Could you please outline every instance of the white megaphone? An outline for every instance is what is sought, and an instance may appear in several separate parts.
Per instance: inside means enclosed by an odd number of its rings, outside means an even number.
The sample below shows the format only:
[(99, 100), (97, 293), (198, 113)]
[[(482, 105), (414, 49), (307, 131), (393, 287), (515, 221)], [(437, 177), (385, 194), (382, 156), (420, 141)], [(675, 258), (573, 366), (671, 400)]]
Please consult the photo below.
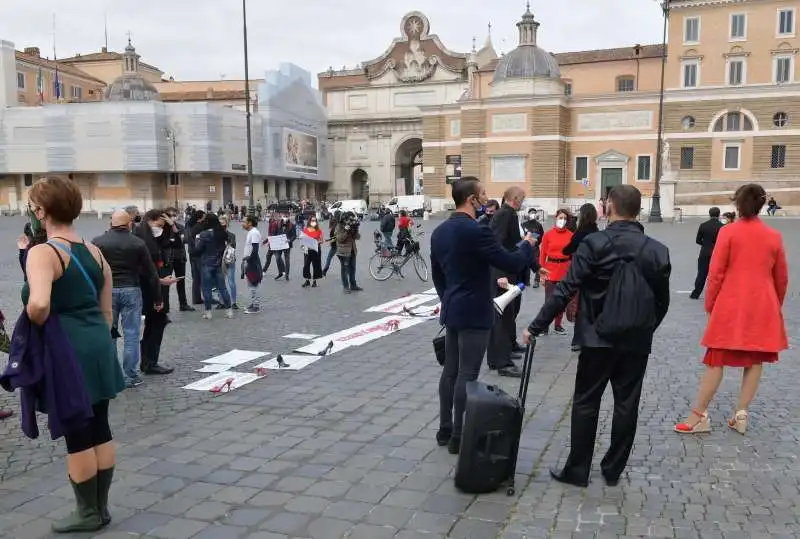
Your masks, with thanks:
[(500, 316), (504, 312), (505, 308), (516, 298), (521, 294), (525, 287), (524, 283), (518, 283), (518, 284), (510, 286), (507, 291), (493, 300), (494, 306), (496, 311)]

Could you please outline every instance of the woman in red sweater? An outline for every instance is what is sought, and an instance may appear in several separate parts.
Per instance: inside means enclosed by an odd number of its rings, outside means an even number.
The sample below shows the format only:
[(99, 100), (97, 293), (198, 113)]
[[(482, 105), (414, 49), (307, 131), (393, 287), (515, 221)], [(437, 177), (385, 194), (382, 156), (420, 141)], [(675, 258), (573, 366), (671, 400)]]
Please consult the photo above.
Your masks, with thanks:
[(303, 231), (303, 235), (313, 238), (317, 241), (317, 249), (315, 250), (305, 247), (303, 248), (305, 252), (304, 257), (303, 276), (305, 280), (302, 288), (313, 287), (317, 287), (317, 279), (323, 278), (321, 263), (321, 247), (323, 239), (321, 230), (318, 225), (318, 221), (316, 217), (310, 217), (308, 224)]
[[(570, 218), (570, 212), (565, 209), (559, 209), (556, 214), (554, 227), (545, 233), (542, 239), (540, 249), (540, 264), (545, 281), (545, 299), (549, 298), (558, 282), (566, 276), (571, 258), (563, 253), (564, 248), (570, 243), (573, 233), (566, 228)], [(559, 313), (554, 320), (554, 332), (560, 335), (567, 334), (562, 325), (563, 313)]]

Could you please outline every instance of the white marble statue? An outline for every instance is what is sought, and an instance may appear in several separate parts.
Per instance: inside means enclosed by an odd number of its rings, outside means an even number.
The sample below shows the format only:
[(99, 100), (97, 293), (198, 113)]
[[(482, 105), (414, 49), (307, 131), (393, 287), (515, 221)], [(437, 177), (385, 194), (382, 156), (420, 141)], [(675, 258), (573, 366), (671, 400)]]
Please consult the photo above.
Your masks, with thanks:
[(662, 140), (662, 161), (661, 165), (662, 171), (662, 176), (666, 175), (667, 173), (671, 172), (670, 153), (670, 146), (667, 140)]

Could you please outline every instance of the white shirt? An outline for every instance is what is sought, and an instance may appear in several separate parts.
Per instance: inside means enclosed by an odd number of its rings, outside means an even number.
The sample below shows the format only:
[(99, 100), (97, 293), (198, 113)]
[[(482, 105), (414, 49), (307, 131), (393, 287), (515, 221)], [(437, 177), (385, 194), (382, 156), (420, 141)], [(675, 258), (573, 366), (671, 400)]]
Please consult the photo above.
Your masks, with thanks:
[(253, 227), (252, 229), (247, 232), (247, 234), (243, 250), (243, 255), (245, 259), (252, 253), (253, 248), (253, 244), (260, 244), (262, 240), (262, 236), (260, 232), (257, 227)]

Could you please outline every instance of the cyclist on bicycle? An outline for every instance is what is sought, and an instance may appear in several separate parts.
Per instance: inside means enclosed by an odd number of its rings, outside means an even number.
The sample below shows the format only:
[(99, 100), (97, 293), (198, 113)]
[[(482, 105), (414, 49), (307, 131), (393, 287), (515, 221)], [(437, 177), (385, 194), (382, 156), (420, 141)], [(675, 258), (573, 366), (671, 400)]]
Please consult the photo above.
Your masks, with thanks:
[(414, 223), (408, 216), (407, 212), (405, 210), (401, 210), (399, 214), (400, 216), (398, 223), (397, 250), (398, 255), (402, 255), (405, 247), (406, 253), (411, 249), (412, 239), (410, 228)]

